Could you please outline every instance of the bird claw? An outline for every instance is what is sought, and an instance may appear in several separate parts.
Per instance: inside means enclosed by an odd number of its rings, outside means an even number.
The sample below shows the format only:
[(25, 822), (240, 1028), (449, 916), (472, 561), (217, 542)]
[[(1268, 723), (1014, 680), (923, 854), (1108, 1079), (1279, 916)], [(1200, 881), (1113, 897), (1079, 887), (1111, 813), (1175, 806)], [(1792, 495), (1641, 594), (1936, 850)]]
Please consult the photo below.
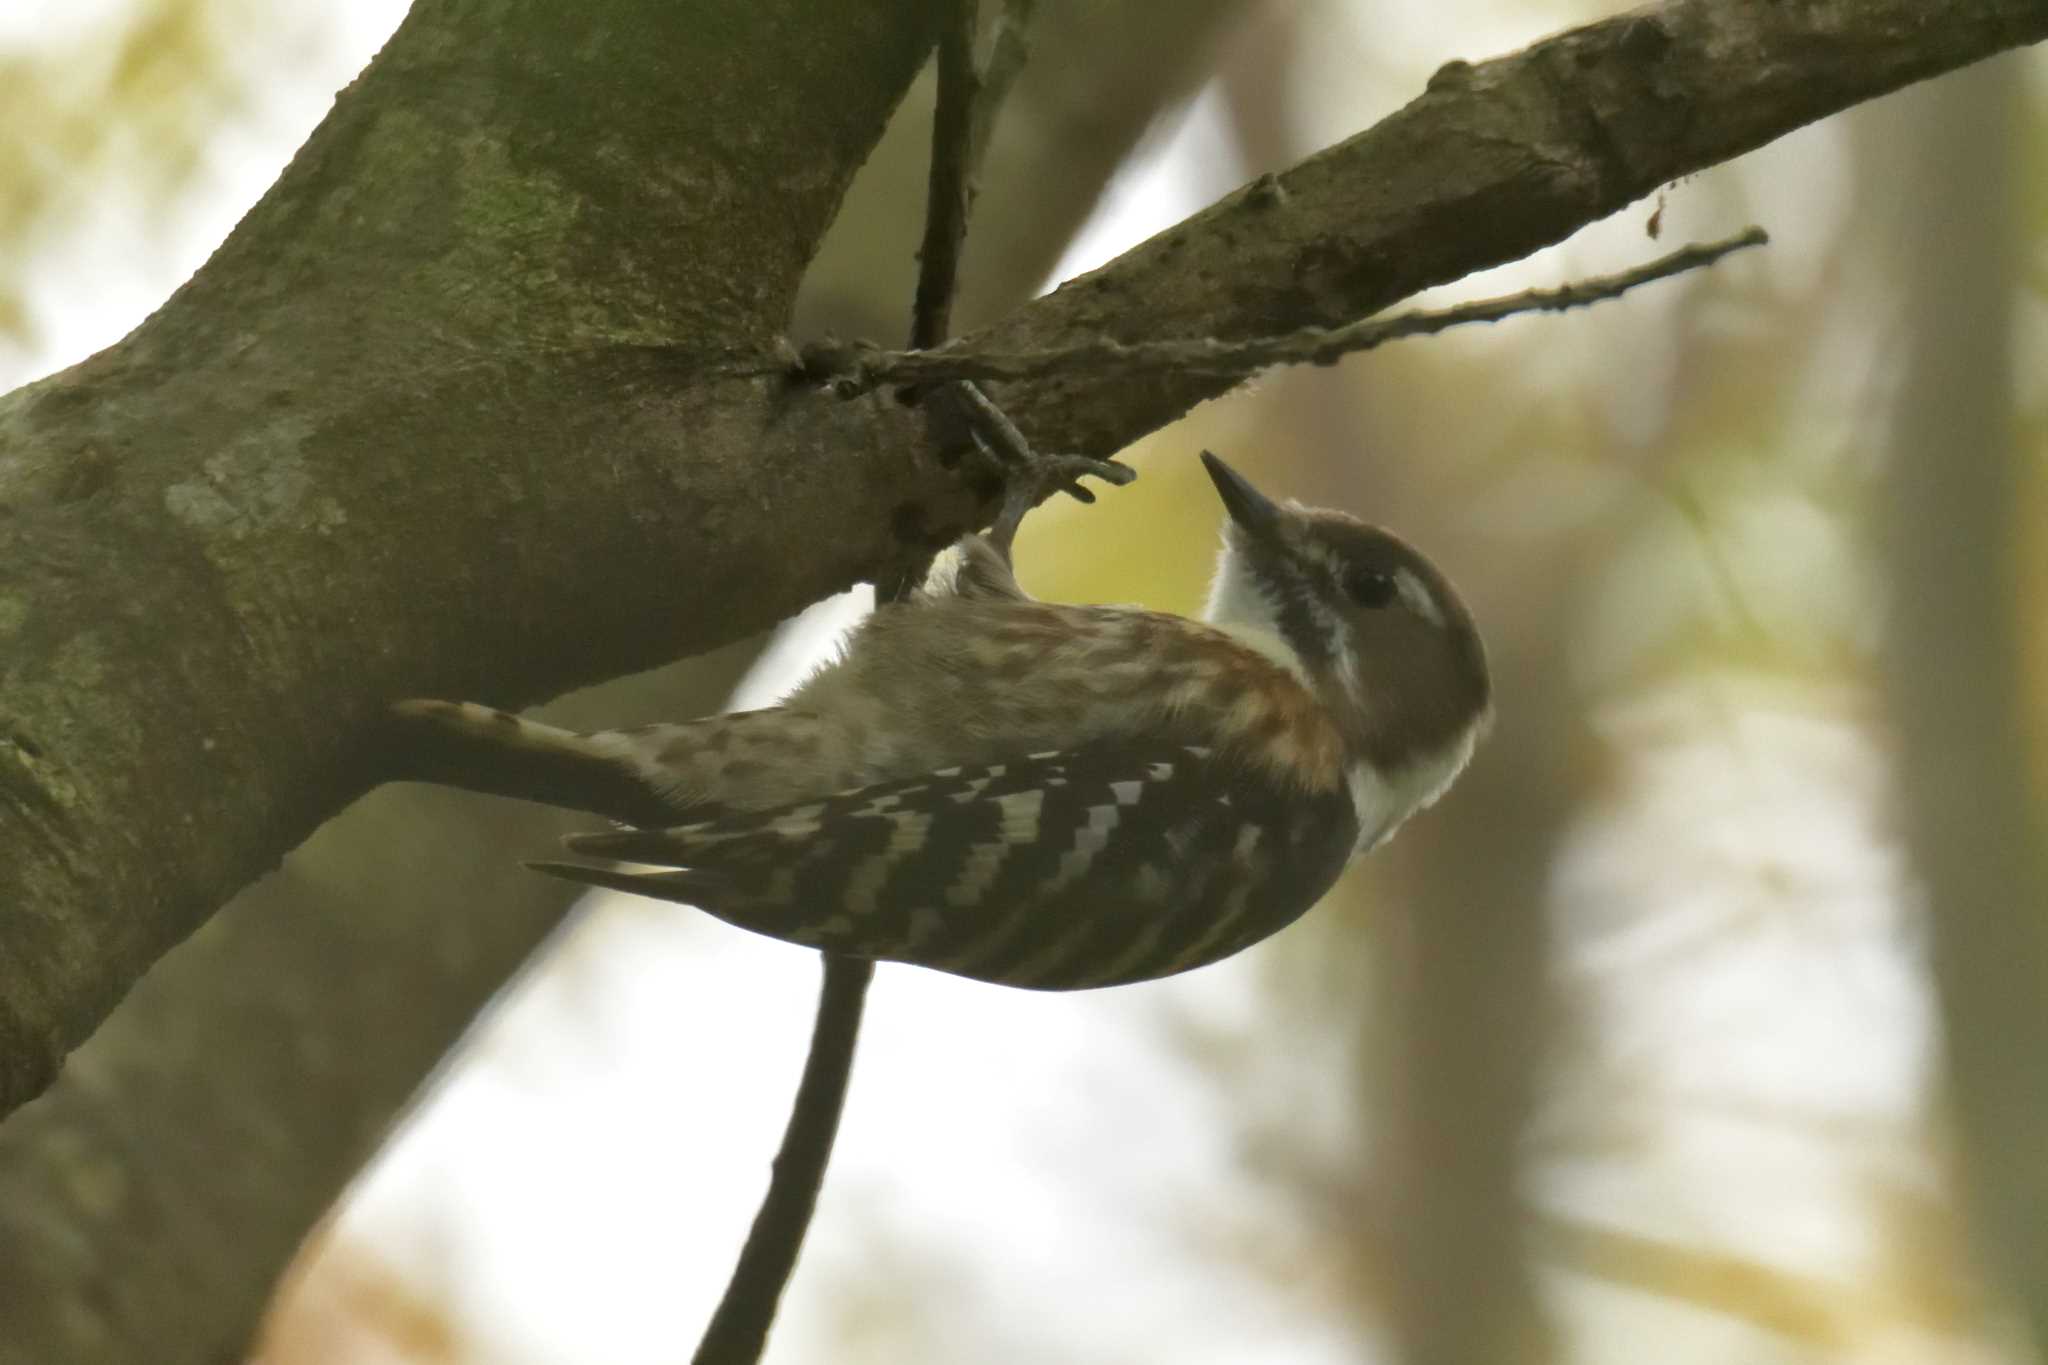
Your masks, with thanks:
[(1091, 476), (1117, 487), (1129, 485), (1137, 476), (1136, 470), (1113, 459), (1102, 459), (1076, 454), (1052, 454), (1039, 457), (1047, 472), (1049, 490), (1065, 492), (1084, 503), (1093, 503), (1096, 499), (1094, 492), (1075, 481), (1083, 476)]
[(1034, 450), (1007, 416), (971, 381), (959, 381), (954, 387), (962, 402), (974, 446), (1001, 470), (1006, 488), (1001, 509), (989, 532), (989, 539), (1007, 563), (1015, 535), (1024, 517), (1048, 496), (1061, 491), (1088, 505), (1096, 501), (1095, 493), (1078, 482), (1081, 477), (1096, 477), (1114, 486), (1126, 486), (1137, 477), (1137, 470), (1113, 460), (1066, 453), (1042, 454)]
[(1129, 484), (1136, 476), (1136, 470), (1114, 461), (1071, 454), (1035, 455), (1030, 467), (1007, 469), (1003, 504), (989, 532), (989, 539), (1006, 561), (1010, 559), (1014, 539), (1024, 517), (1048, 496), (1062, 491), (1084, 504), (1094, 504), (1097, 494), (1077, 481), (1082, 476), (1093, 476), (1118, 487)]

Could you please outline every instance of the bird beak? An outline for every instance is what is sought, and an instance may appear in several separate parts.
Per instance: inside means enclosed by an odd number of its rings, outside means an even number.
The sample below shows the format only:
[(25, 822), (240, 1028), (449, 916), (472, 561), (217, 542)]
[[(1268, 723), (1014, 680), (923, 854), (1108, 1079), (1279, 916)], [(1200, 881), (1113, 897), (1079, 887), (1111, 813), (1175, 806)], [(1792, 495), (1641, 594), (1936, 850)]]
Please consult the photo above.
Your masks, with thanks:
[(1283, 509), (1258, 490), (1248, 481), (1212, 452), (1202, 451), (1201, 458), (1231, 519), (1255, 541), (1278, 546), (1282, 538)]

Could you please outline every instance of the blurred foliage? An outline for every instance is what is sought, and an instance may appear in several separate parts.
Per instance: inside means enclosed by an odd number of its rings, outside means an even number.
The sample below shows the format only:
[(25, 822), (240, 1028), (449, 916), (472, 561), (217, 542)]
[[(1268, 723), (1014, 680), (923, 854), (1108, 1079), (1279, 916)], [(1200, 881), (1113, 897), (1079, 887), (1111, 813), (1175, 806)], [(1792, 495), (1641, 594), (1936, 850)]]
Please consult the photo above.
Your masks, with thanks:
[[(1053, 596), (1143, 600), (1184, 611), (1202, 590), (1183, 576), (1215, 520), (1191, 455), (1210, 444), (1302, 499), (1353, 506), (1432, 547), (1475, 603), (1496, 654), (1524, 653), (1565, 678), (1571, 715), (1537, 712), (1524, 691), (1504, 693), (1502, 724), (1577, 726), (1577, 828), (1558, 857), (1625, 859), (1631, 876), (1552, 901), (1561, 938), (1552, 1006), (1556, 1022), (1528, 1163), (1534, 1259), (1562, 1288), (1595, 1280), (1748, 1324), (1764, 1338), (1699, 1333), (1688, 1354), (1660, 1337), (1660, 1358), (1712, 1359), (1733, 1341), (1744, 1356), (1977, 1358), (1996, 1313), (1983, 1294), (1948, 1178), (1936, 1092), (1866, 1080), (1863, 1059), (1830, 1076), (1859, 1049), (1910, 1075), (1931, 1042), (1924, 970), (1885, 783), (1886, 732), (1875, 701), (1883, 595), (1870, 518), (1900, 348), (1889, 243), (1908, 184), (1854, 157), (1849, 117), (1692, 180), (1528, 264), (1449, 292), (1475, 294), (1606, 270), (1657, 251), (1646, 230), (1655, 208), (1665, 244), (1759, 218), (1778, 238), (1770, 253), (1564, 320), (1528, 319), (1351, 361), (1333, 373), (1270, 376), (1138, 447), (1148, 478), (1097, 508), (1046, 512), (1023, 542), (1027, 582)], [(1270, 1272), (1283, 1285), (1343, 1283), (1368, 1330), (1387, 1294), (1374, 1183), (1375, 1006), (1360, 963), (1405, 952), (1400, 908), (1440, 859), (1483, 859), (1502, 831), (1459, 823), (1457, 798), (1354, 873), (1318, 914), (1261, 951), (1270, 1017), (1253, 1035), (1183, 1019), (1184, 1056), (1234, 1096), (1247, 1178), (1293, 1192), (1302, 1225), (1326, 1231)], [(1314, 73), (1334, 61), (1330, 6), (1290, 10), (1303, 77), (1245, 83), (1268, 107), (1237, 111), (1248, 143), (1274, 137), (1270, 158), (1248, 157), (1253, 175), (1360, 121)], [(2038, 533), (2021, 546), (2037, 733), (2048, 716), (2048, 554)], [(1757, 1255), (1725, 1244), (1744, 1220), (1786, 1228), (1814, 1219), (1865, 1250)], [(2023, 432), (2036, 452), (2042, 443), (2040, 285), (2028, 279), (2020, 337)], [(1632, 1317), (1574, 1293), (1564, 1320), (1573, 1350), (1606, 1359)], [(1528, 638), (1553, 575), (1528, 571), (1564, 556), (1585, 563), (1566, 635)], [(1345, 1056), (1363, 1080), (1337, 1089), (1367, 1110), (1349, 1129), (1322, 1118)], [(1598, 1215), (1577, 1214), (1588, 1180), (1622, 1190), (1631, 1171), (1643, 1182)], [(1416, 68), (1373, 52), (1391, 81), (1418, 80), (1450, 50), (1422, 44)], [(1750, 1164), (1704, 1156), (1730, 1122), (1750, 1131)], [(1273, 135), (1308, 88), (1316, 137)], [(2034, 166), (2044, 106), (2037, 93), (2015, 165)], [(2043, 177), (2030, 175), (2022, 205), (2040, 240)], [(1630, 1208), (1636, 1229), (1598, 1221)], [(2025, 515), (2048, 513), (2037, 483)], [(1383, 98), (1353, 87), (1352, 109)], [(1817, 1162), (1826, 1180), (1789, 1177)], [(1717, 1073), (1686, 1084), (1671, 1069)]]
[[(2034, 455), (2021, 463), (2020, 506), (2031, 519), (2028, 533), (2019, 538), (2016, 572), (2021, 621), (2022, 677), (2020, 696), (2029, 707), (2026, 714), (2033, 773), (2048, 774), (2048, 610), (2038, 609), (2048, 602), (2048, 175), (2021, 172), (2013, 177), (2023, 245), (2017, 269), (2014, 346), (2015, 426), (2021, 449)], [(2018, 135), (2011, 152), (2015, 167), (2038, 168), (2048, 154), (2048, 77), (2035, 65), (2028, 67), (2027, 97), (2016, 112)]]
[(366, 1250), (346, 1250), (322, 1259), (318, 1274), (296, 1276), (280, 1288), (280, 1294), (291, 1306), (291, 1312), (278, 1314), (265, 1336), (260, 1359), (297, 1365), (447, 1365), (471, 1358), (466, 1340), (440, 1286), (422, 1282)]
[[(167, 211), (202, 184), (208, 156), (252, 114), (251, 96), (275, 76), (280, 54), (288, 67), (318, 40), (298, 17), (257, 0), (143, 0), (66, 7), (51, 0), (22, 0), (22, 6), (0, 18), (0, 260), (13, 268), (0, 268), (0, 374), (42, 349), (45, 314), (89, 306), (96, 288), (129, 264), (105, 261), (55, 268), (84, 241), (105, 242), (108, 223), (123, 223), (145, 245), (162, 230)], [(83, 274), (85, 290), (52, 291), (51, 275)]]

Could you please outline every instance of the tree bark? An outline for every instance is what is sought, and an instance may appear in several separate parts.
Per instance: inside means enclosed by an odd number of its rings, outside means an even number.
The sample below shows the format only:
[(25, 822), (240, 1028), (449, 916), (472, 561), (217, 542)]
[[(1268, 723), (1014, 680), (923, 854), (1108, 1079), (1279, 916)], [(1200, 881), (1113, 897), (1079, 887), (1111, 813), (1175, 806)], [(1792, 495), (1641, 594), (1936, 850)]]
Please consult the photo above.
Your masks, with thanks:
[[(773, 349), (803, 270), (846, 185), (928, 48), (931, 15), (917, 0), (706, 0), (688, 9), (648, 0), (568, 7), (424, 0), (213, 261), (116, 348), (0, 400), (0, 930), (0, 1110), (31, 1097), (152, 961), (334, 811), (391, 771), (363, 741), (384, 702), (409, 693), (475, 696), (513, 705), (727, 641), (968, 526), (984, 508), (940, 460), (917, 413), (880, 394), (847, 403), (774, 372)], [(994, 349), (1170, 334), (1240, 335), (1347, 318), (1544, 245), (1682, 175), (1842, 107), (2048, 33), (2048, 4), (1982, 0), (1930, 10), (1921, 0), (1733, 5), (1694, 0), (1651, 6), (1478, 66), (1446, 66), (1418, 99), (1376, 127), (1198, 215), (1110, 266), (968, 338)], [(1105, 385), (1079, 372), (1003, 395), (1043, 447), (1110, 451), (1220, 387), (1184, 377)]]
[[(914, 452), (821, 460), (821, 452), (862, 450), (856, 411), (813, 405), (853, 443), (826, 437), (772, 378), (687, 380), (688, 363), (648, 344), (752, 353), (770, 345), (842, 191), (925, 54), (928, 15), (908, 0), (828, 6), (736, 0), (682, 10), (662, 0), (497, 7), (423, 2), (207, 267), (122, 344), (0, 401), (0, 906), (0, 1108), (31, 1096), (150, 961), (378, 777), (363, 740), (385, 701), (413, 691), (527, 700), (536, 662), (550, 692), (744, 634), (889, 552), (895, 505), (879, 469)], [(780, 536), (793, 530), (820, 558), (789, 552)], [(594, 650), (606, 659), (592, 672), (568, 661)]]

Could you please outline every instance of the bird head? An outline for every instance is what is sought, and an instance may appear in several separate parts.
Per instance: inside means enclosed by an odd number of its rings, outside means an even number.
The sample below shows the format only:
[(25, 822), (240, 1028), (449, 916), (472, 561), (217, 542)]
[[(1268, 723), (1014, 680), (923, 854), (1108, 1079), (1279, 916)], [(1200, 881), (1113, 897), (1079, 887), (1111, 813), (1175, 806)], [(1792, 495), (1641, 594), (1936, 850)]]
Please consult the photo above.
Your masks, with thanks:
[(1223, 543), (1205, 619), (1279, 661), (1316, 693), (1336, 719), (1352, 752), (1383, 775), (1447, 764), (1454, 775), (1490, 715), (1490, 684), (1484, 649), (1471, 615), (1445, 576), (1418, 551), (1392, 534), (1344, 512), (1274, 502), (1212, 452), (1201, 456), (1227, 512)]

